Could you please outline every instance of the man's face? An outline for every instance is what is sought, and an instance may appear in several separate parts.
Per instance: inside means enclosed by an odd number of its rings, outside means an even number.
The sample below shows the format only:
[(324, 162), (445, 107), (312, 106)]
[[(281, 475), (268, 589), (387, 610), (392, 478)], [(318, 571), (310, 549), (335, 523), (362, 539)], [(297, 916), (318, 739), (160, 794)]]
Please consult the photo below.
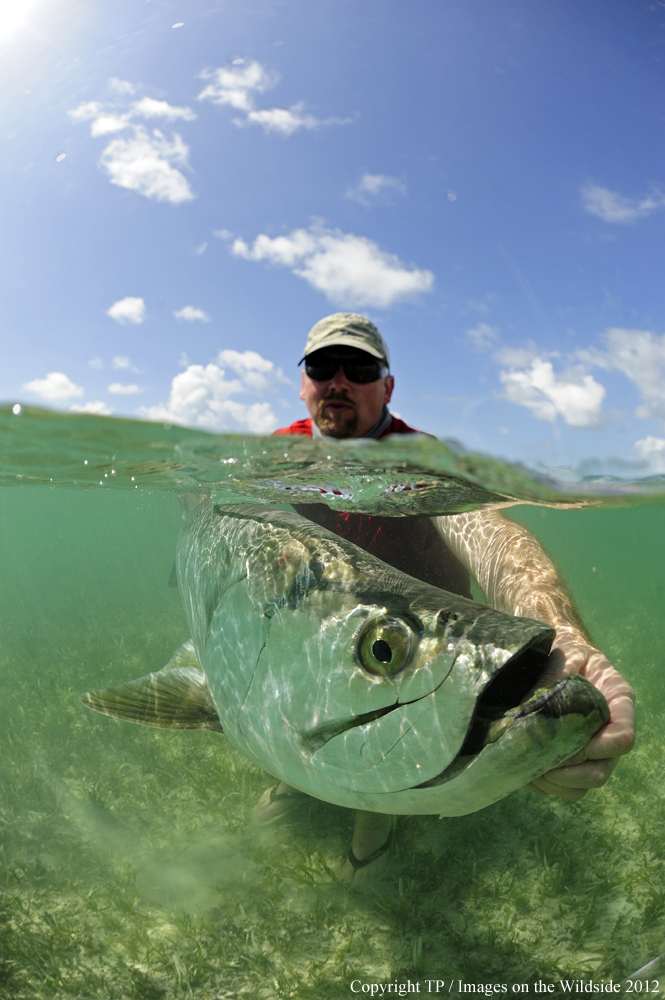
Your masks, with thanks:
[(308, 361), (315, 361), (322, 357), (339, 360), (340, 364), (332, 378), (325, 380), (311, 379), (303, 369), (300, 398), (305, 401), (309, 414), (323, 434), (337, 439), (361, 437), (380, 419), (384, 406), (390, 401), (395, 380), (389, 375), (369, 383), (356, 383), (348, 380), (341, 365), (342, 360), (348, 360), (358, 364), (377, 362), (375, 358), (357, 349), (337, 345), (308, 356)]

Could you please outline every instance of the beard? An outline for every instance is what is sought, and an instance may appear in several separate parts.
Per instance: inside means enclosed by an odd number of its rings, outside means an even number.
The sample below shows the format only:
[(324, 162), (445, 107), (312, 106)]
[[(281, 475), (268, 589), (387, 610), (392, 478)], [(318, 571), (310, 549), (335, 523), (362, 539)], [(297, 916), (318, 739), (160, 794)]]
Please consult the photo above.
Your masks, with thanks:
[[(340, 439), (348, 438), (355, 434), (358, 423), (358, 415), (354, 405), (343, 392), (332, 392), (324, 400), (319, 401), (315, 422), (320, 431), (327, 436)], [(353, 407), (353, 412), (331, 416), (325, 413), (325, 408), (331, 400), (338, 400), (343, 401)]]

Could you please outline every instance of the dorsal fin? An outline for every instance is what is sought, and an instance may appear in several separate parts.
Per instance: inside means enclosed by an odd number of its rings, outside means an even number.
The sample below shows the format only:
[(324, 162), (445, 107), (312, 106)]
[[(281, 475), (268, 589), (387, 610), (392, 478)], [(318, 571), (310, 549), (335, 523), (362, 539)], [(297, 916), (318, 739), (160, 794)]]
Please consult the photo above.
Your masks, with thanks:
[(190, 641), (180, 648), (166, 667), (159, 671), (115, 687), (86, 693), (80, 697), (84, 705), (101, 713), (139, 724), (162, 728), (185, 729), (205, 729), (219, 732), (223, 731), (207, 685), (205, 674), (198, 664), (193, 646)]

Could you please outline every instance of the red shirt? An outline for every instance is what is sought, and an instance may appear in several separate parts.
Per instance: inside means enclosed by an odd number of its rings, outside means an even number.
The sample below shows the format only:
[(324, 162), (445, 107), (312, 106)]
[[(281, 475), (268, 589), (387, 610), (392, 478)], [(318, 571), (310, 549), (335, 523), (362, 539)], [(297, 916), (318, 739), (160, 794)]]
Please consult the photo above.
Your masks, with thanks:
[[(337, 512), (322, 504), (299, 504), (295, 507), (302, 515), (352, 542), (408, 575), (453, 593), (470, 598), (470, 575), (445, 543), (429, 518), (424, 516), (390, 517)], [(275, 435), (289, 435), (312, 436), (312, 418), (307, 418), (275, 431)], [(420, 433), (393, 415), (391, 423), (381, 439), (391, 434)]]
[[(290, 435), (313, 436), (312, 427), (312, 418), (305, 419), (296, 421), (288, 427), (279, 429), (273, 432), (274, 435)], [(382, 439), (391, 434), (422, 433), (410, 427), (403, 421), (399, 418), (391, 414), (391, 422), (387, 429), (381, 437)]]

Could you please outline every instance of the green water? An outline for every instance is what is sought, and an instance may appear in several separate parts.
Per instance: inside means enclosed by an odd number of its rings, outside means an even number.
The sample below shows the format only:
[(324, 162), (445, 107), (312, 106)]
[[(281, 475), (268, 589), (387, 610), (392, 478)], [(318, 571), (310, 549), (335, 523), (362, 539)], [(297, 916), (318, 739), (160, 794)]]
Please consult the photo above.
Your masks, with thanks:
[[(570, 510), (518, 506), (507, 512), (536, 533), (560, 565), (595, 641), (637, 689), (640, 739), (606, 786), (574, 804), (521, 791), (479, 813), (455, 819), (416, 817), (400, 820), (397, 857), (376, 890), (365, 897), (339, 883), (335, 873), (351, 839), (352, 813), (311, 799), (290, 823), (259, 830), (251, 821), (252, 808), (271, 778), (239, 755), (216, 733), (155, 731), (95, 715), (80, 706), (79, 693), (158, 670), (188, 635), (178, 591), (167, 587), (181, 516), (176, 492), (183, 489), (182, 460), (174, 482), (172, 450), (148, 471), (150, 445), (193, 440), (189, 432), (83, 418), (64, 426), (45, 417), (22, 433), (23, 451), (2, 441), (0, 474), (10, 486), (0, 490), (1, 691), (0, 708), (0, 996), (102, 998), (349, 997), (351, 981), (376, 982), (443, 980), (507, 984), (557, 981), (574, 977), (620, 979), (665, 950), (665, 757), (662, 732), (665, 566), (665, 506), (656, 501)], [(85, 429), (87, 451), (103, 469), (112, 433), (130, 434), (113, 486), (51, 485), (50, 479), (71, 483)], [(472, 483), (491, 492), (519, 473), (495, 463), (469, 472)], [(257, 445), (250, 443), (253, 477), (261, 472)], [(129, 466), (143, 469), (139, 490), (130, 477)], [(226, 456), (241, 445), (226, 440)], [(190, 454), (187, 476), (197, 477)]]

